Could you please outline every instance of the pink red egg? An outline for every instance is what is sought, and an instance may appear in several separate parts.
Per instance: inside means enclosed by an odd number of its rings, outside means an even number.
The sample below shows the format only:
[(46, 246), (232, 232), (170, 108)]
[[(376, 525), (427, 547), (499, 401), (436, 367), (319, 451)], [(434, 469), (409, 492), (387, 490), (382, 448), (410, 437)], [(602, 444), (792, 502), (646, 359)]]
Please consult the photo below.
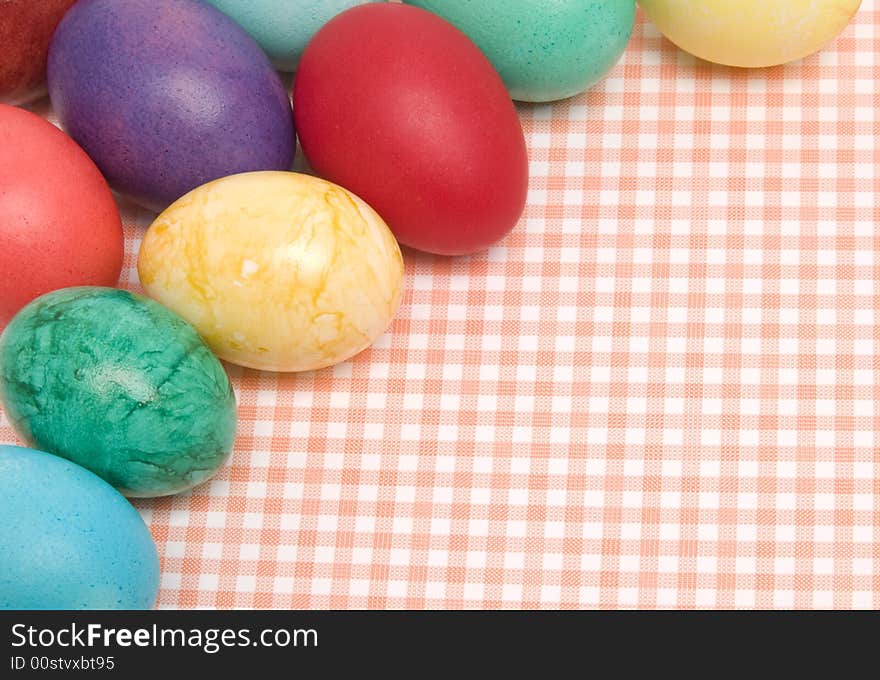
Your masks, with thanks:
[(406, 5), (375, 2), (348, 10), (327, 23), (308, 45), (300, 63), (294, 87), (295, 121), (304, 153), (318, 173), (360, 196), (382, 216), (402, 244), (446, 256), (480, 251), (499, 241), (515, 226), (524, 209), (528, 180), (528, 163), (521, 124), (501, 78), (474, 43), (450, 23), (422, 9)]
[(45, 91), (47, 55), (51, 38), (56, 27), (66, 11), (73, 5), (76, 0), (0, 0), (0, 102), (23, 103), (32, 99)]
[(95, 165), (76, 143), (53, 125), (36, 115), (14, 107), (0, 104), (0, 272), (0, 328), (4, 327), (19, 309), (38, 296), (56, 289), (83, 285), (112, 286), (117, 283), (121, 270), (123, 254), (123, 233), (119, 212), (108, 186)]

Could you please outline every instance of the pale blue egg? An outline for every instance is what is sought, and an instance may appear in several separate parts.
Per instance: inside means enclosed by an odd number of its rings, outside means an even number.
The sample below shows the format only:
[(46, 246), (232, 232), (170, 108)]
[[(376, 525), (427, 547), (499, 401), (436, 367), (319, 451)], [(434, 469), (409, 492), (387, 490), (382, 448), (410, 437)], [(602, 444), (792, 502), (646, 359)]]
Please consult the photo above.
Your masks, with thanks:
[(257, 40), (281, 70), (294, 70), (305, 47), (317, 31), (338, 13), (355, 6), (381, 0), (206, 0), (236, 21)]
[(0, 505), (4, 513), (0, 525), (0, 609), (26, 610), (39, 609), (147, 609), (152, 607), (157, 597), (159, 582), (159, 563), (155, 544), (140, 515), (115, 489), (92, 473), (64, 459), (43, 452), (12, 446), (0, 446)]

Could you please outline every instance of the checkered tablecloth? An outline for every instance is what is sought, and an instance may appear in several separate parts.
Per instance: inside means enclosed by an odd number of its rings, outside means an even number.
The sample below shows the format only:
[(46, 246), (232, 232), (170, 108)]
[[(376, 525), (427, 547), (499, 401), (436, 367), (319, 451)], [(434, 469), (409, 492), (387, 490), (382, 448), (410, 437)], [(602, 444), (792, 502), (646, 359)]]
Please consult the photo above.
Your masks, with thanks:
[[(407, 252), (406, 294), (398, 319), (372, 349), (336, 368), (302, 375), (275, 375), (229, 367), (240, 402), (240, 433), (233, 459), (210, 484), (177, 498), (136, 502), (156, 539), (162, 559), (161, 607), (384, 608), (660, 607), (861, 608), (880, 606), (880, 337), (877, 314), (880, 297), (880, 174), (880, 0), (866, 0), (853, 25), (827, 50), (800, 63), (767, 70), (743, 71), (701, 63), (671, 46), (640, 16), (625, 57), (609, 78), (588, 94), (556, 105), (520, 106), (531, 158), (532, 180), (526, 216), (506, 242), (476, 257), (449, 259)], [(134, 263), (140, 237), (152, 217), (126, 205), (125, 286), (138, 290)], [(7, 420), (0, 417), (0, 441), (15, 441)]]

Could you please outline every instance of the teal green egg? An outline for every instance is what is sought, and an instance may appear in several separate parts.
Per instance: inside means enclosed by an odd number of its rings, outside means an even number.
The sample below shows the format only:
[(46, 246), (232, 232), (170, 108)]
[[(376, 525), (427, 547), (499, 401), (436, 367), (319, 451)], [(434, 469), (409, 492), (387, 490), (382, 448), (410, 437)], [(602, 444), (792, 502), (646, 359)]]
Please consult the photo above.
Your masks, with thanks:
[(471, 38), (483, 51), (501, 75), (513, 99), (528, 102), (546, 102), (567, 98), (587, 90), (605, 76), (619, 60), (632, 34), (635, 14), (635, 0), (403, 0), (407, 4), (422, 7), (450, 21)]
[(110, 485), (85, 469), (59, 457), (44, 452), (0, 444), (0, 503), (3, 513), (0, 531), (0, 610), (150, 609), (158, 595), (160, 577), (157, 550), (150, 533), (137, 511)]
[(124, 291), (108, 288), (87, 287), (65, 289), (42, 296), (23, 308), (12, 320), (0, 338), (0, 402), (14, 429), (29, 446), (67, 459), (95, 473), (129, 497), (149, 497), (167, 495), (187, 490), (209, 479), (231, 454), (236, 426), (236, 407), (232, 388), (223, 367), (191, 325), (153, 300)]
[(206, 0), (241, 25), (263, 48), (279, 69), (287, 71), (294, 70), (305, 47), (317, 31), (336, 15), (355, 6), (379, 0)]

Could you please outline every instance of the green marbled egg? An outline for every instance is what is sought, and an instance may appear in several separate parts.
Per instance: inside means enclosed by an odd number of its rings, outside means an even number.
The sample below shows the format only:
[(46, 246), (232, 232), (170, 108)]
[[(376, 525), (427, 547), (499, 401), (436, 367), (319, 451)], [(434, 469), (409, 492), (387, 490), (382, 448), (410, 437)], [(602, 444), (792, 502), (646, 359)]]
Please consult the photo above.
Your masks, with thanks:
[(422, 7), (450, 21), (471, 38), (484, 52), (501, 75), (514, 100), (540, 102), (563, 99), (585, 91), (607, 74), (620, 58), (631, 36), (635, 13), (635, 0), (403, 0), (407, 4)]
[(63, 289), (39, 298), (17, 313), (0, 338), (0, 402), (17, 433), (32, 447), (66, 458), (97, 474), (126, 495), (136, 497), (164, 496), (194, 487), (211, 477), (231, 453), (236, 427), (235, 397), (225, 370), (191, 325), (154, 301), (117, 289), (87, 287)]

